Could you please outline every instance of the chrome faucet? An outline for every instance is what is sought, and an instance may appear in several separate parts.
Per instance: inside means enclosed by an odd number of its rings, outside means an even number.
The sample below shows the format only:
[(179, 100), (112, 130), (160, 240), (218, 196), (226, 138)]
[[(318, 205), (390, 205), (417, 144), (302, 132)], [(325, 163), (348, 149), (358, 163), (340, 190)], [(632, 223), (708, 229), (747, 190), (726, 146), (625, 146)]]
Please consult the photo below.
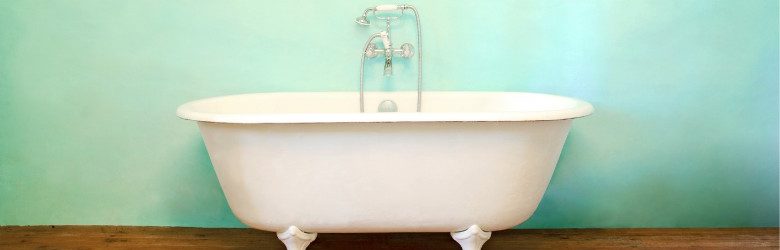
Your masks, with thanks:
[(390, 33), (389, 29), (390, 25), (390, 19), (387, 19), (387, 26), (388, 28), (386, 32), (384, 32), (380, 33), (380, 37), (383, 42), (384, 46), (385, 57), (384, 76), (391, 76), (392, 74), (392, 59), (393, 53), (392, 42), (390, 39)]
[[(365, 9), (362, 15), (355, 19), (355, 22), (364, 26), (368, 26), (371, 24), (368, 18), (369, 13), (373, 13), (377, 18), (386, 22), (386, 30), (371, 35), (367, 41), (363, 49), (363, 54), (361, 58), (360, 75), (360, 111), (364, 113), (364, 92), (363, 94), (364, 79), (363, 75), (365, 58), (371, 58), (375, 57), (381, 53), (385, 54), (384, 76), (389, 77), (393, 74), (392, 59), (395, 55), (404, 58), (409, 58), (414, 56), (414, 47), (408, 43), (404, 43), (397, 49), (393, 47), (391, 36), (391, 22), (399, 18), (396, 16), (378, 16), (377, 13), (382, 12), (389, 12), (400, 11), (402, 16), (406, 10), (411, 10), (415, 15), (417, 27), (418, 67), (417, 112), (421, 111), (422, 64), (422, 53), (420, 24), (418, 11), (411, 5), (404, 4), (400, 5), (381, 5), (374, 7)], [(372, 41), (377, 38), (382, 39), (383, 48), (379, 49)]]
[[(379, 50), (375, 44), (370, 42), (364, 53), (366, 57), (371, 58), (375, 57), (382, 52), (385, 56), (384, 76), (388, 77), (391, 76), (393, 71), (392, 66), (392, 62), (393, 56), (400, 56), (404, 58), (408, 58), (413, 56), (413, 46), (407, 42), (403, 44), (400, 49), (394, 49), (391, 37), (391, 21), (397, 19), (397, 17), (385, 17), (379, 18), (386, 21), (386, 30), (375, 34), (376, 37), (379, 37), (382, 42), (383, 48)], [(357, 23), (365, 25), (366, 23), (370, 24), (365, 17), (359, 17), (356, 21)]]
[(413, 47), (410, 43), (405, 43), (398, 49), (394, 49), (391, 41), (389, 32), (383, 31), (376, 34), (375, 35), (379, 37), (383, 44), (383, 49), (378, 49), (374, 43), (369, 43), (364, 53), (365, 57), (371, 58), (375, 57), (381, 53), (385, 55), (385, 61), (384, 76), (391, 76), (393, 71), (392, 68), (392, 58), (395, 56), (399, 56), (405, 58), (411, 58), (414, 54)]

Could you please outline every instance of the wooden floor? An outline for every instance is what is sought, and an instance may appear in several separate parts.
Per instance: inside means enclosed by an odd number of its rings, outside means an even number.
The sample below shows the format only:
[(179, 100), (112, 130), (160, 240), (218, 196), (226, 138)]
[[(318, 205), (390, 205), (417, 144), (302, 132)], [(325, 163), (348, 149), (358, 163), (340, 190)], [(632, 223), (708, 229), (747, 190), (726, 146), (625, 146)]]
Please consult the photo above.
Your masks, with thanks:
[[(220, 248), (243, 249), (284, 249), (274, 233), (266, 232), (251, 229), (217, 229), (162, 227), (92, 226), (39, 226), (21, 227), (0, 227), (0, 249), (100, 249), (111, 248), (178, 249), (211, 249)], [(541, 230), (510, 230), (495, 232), (482, 249), (557, 249), (654, 248), (658, 249), (677, 248), (699, 249), (703, 248), (740, 249), (752, 248), (757, 249), (778, 249), (778, 228), (745, 228), (743, 229), (563, 229)], [(309, 250), (327, 249), (460, 249), (447, 233), (395, 233), (393, 234), (319, 234), (317, 240), (310, 245)]]

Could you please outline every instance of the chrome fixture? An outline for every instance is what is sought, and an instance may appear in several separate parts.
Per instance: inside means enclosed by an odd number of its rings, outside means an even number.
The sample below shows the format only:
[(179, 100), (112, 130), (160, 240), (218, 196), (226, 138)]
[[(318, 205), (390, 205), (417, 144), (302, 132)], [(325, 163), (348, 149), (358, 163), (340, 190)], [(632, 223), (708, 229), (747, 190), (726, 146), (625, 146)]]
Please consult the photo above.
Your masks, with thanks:
[(396, 103), (391, 100), (385, 100), (381, 102), (378, 107), (378, 112), (397, 112), (398, 109)]
[(370, 23), (367, 19), (366, 15), (363, 15), (363, 16), (356, 18), (356, 23), (366, 26), (370, 25)]
[[(380, 52), (385, 54), (385, 61), (384, 76), (388, 77), (392, 75), (392, 59), (395, 54), (394, 51), (393, 44), (390, 37), (391, 31), (391, 22), (399, 18), (398, 17), (392, 16), (381, 17), (376, 15), (378, 19), (386, 21), (386, 28), (384, 31), (377, 33), (382, 42), (383, 46), (383, 50), (376, 51), (376, 45), (370, 43), (370, 48), (366, 48), (366, 56), (370, 58), (377, 56), (373, 51)], [(367, 17), (364, 13), (364, 15), (355, 19), (357, 23), (363, 25), (370, 25), (370, 23), (367, 19)], [(409, 53), (398, 53), (399, 56), (403, 56), (407, 58), (413, 55)], [(408, 49), (412, 49), (411, 44), (407, 43), (401, 46)]]
[[(366, 58), (372, 58), (384, 53), (385, 57), (384, 75), (388, 77), (392, 75), (393, 70), (392, 65), (392, 60), (393, 56), (399, 56), (403, 58), (408, 58), (414, 56), (414, 47), (408, 43), (402, 44), (399, 49), (393, 48), (391, 37), (391, 22), (399, 18), (396, 16), (381, 16), (376, 14), (383, 12), (395, 12), (399, 11), (402, 16), (407, 9), (413, 12), (416, 20), (417, 34), (418, 79), (417, 94), (417, 112), (421, 112), (422, 74), (422, 53), (420, 24), (418, 11), (412, 5), (404, 4), (399, 5), (381, 5), (365, 9), (362, 15), (355, 19), (356, 23), (363, 26), (370, 26), (371, 22), (368, 19), (369, 14), (373, 14), (377, 19), (384, 20), (386, 24), (385, 30), (371, 35), (364, 45), (361, 58), (360, 73), (360, 111), (364, 113), (364, 64)], [(372, 41), (379, 37), (382, 41), (383, 48), (378, 48)]]
[[(399, 49), (393, 49), (392, 52), (395, 56), (398, 56), (406, 58), (412, 57), (414, 54), (414, 48), (411, 44), (407, 43), (404, 43)], [(378, 49), (375, 44), (371, 43), (367, 49), (366, 48), (365, 55), (366, 57), (371, 58), (375, 57), (380, 54), (385, 54), (385, 50), (383, 49)]]

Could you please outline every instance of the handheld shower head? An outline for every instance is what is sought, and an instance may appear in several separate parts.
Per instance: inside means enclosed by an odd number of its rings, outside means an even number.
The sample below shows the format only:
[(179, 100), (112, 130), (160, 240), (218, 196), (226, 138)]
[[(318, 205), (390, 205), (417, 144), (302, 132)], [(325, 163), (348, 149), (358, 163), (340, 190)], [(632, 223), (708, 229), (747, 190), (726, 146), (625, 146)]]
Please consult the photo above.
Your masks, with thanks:
[(360, 25), (365, 26), (369, 26), (370, 24), (370, 23), (367, 18), (369, 12), (374, 12), (377, 10), (374, 8), (368, 8), (364, 10), (363, 14), (355, 19), (355, 22)]
[(356, 23), (361, 25), (366, 26), (370, 25), (370, 22), (368, 20), (366, 15), (362, 15), (364, 16), (357, 17), (355, 20)]
[(399, 5), (391, 4), (388, 4), (384, 5), (379, 5), (373, 8), (377, 11), (382, 12), (402, 10), (406, 9), (409, 6), (407, 5)]
[(371, 24), (367, 17), (370, 11), (376, 15), (378, 11), (379, 12), (387, 12), (400, 11), (402, 12), (410, 7), (410, 5), (404, 5), (406, 4), (398, 5), (389, 4), (387, 5), (379, 5), (371, 8), (367, 8), (364, 12), (362, 16), (357, 17), (355, 20), (356, 23), (365, 26), (367, 26)]

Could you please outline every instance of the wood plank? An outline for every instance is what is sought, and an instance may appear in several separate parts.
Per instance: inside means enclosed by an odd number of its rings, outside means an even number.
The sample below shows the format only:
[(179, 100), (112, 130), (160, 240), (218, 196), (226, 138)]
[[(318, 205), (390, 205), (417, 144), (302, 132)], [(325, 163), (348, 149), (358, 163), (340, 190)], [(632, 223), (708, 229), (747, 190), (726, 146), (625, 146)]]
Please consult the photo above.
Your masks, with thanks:
[[(0, 226), (0, 249), (137, 249), (141, 248), (162, 249), (213, 249), (217, 248), (238, 249), (259, 249), (284, 250), (283, 245), (276, 238), (274, 233), (250, 229), (243, 229), (162, 227), (102, 226)], [(532, 230), (510, 230), (495, 232), (483, 249), (552, 249), (659, 248), (681, 248), (698, 249), (702, 248), (741, 249), (780, 249), (778, 228), (741, 228), (707, 229), (698, 229), (554, 229)], [(447, 233), (392, 233), (390, 234), (320, 234), (308, 249), (314, 250), (325, 249), (460, 249)]]

